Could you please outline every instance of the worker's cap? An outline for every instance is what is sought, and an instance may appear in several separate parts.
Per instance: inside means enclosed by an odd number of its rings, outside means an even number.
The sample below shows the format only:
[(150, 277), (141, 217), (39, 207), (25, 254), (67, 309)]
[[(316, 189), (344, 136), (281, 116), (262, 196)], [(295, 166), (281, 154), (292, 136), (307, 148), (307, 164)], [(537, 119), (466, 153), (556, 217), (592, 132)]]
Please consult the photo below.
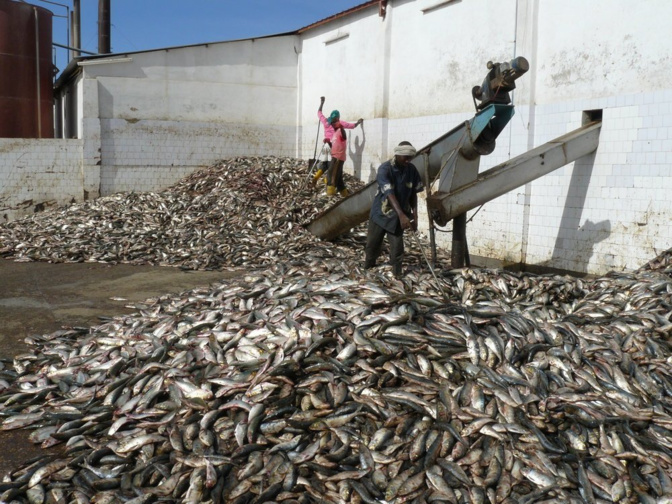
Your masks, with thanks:
[(404, 141), (394, 148), (394, 156), (414, 157), (417, 152), (415, 148), (409, 143), (411, 142)]
[(333, 110), (330, 115), (327, 121), (329, 124), (333, 124), (333, 122), (340, 119), (340, 112), (337, 110)]

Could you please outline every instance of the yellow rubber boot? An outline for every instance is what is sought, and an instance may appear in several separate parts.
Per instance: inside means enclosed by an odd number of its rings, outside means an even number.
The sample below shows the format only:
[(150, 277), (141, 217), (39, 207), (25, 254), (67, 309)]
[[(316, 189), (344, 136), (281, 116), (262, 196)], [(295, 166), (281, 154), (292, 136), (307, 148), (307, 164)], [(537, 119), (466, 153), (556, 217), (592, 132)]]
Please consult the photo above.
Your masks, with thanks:
[(313, 179), (313, 183), (315, 183), (319, 180), (323, 173), (324, 172), (320, 169), (319, 168), (317, 172), (314, 176)]
[(347, 188), (344, 189), (340, 191), (340, 195), (345, 198), (346, 196), (347, 198), (350, 194)]
[(327, 195), (330, 196), (334, 196), (337, 194), (336, 187), (334, 186), (329, 186), (331, 185), (327, 186)]

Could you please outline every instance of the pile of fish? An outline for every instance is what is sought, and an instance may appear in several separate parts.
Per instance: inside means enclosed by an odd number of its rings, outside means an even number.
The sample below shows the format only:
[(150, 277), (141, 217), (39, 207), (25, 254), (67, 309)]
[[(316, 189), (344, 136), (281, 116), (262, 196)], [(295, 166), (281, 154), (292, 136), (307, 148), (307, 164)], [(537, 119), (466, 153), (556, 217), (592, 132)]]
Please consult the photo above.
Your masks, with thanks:
[(663, 252), (640, 268), (639, 271), (657, 271), (668, 275), (672, 275), (672, 248)]
[[(308, 167), (304, 161), (288, 158), (266, 157), (248, 157), (221, 161), (210, 167), (196, 172), (163, 191), (156, 193), (116, 194), (50, 211), (35, 214), (31, 217), (0, 225), (0, 256), (25, 261), (123, 263), (177, 266), (187, 269), (212, 269), (241, 266), (266, 266), (278, 260), (307, 254), (323, 247), (320, 242), (302, 229), (300, 225), (314, 217), (331, 202), (325, 195), (324, 186), (316, 188), (309, 183)], [(362, 182), (346, 175), (347, 186), (354, 191), (363, 186)]]
[(240, 158), (189, 177), (164, 193), (120, 196), (98, 200), (2, 228), (3, 254), (23, 260), (90, 260), (136, 262), (203, 268), (236, 265), (269, 265), (235, 279), (138, 304), (136, 314), (109, 319), (92, 328), (65, 328), (51, 334), (27, 338), (35, 350), (0, 362), (0, 429), (30, 428), (32, 441), (55, 450), (8, 473), (0, 484), (0, 502), (146, 503), (150, 502), (225, 503), (558, 503), (672, 503), (672, 280), (666, 255), (631, 273), (613, 273), (592, 280), (474, 268), (438, 271), (437, 277), (415, 266), (400, 280), (393, 279), (388, 267), (361, 270), (361, 243), (318, 243), (299, 229), (299, 224), (324, 206), (308, 186), (303, 200), (306, 169), (296, 162), (269, 169), (275, 160)]
[(218, 502), (235, 503), (383, 502), (510, 503), (555, 502), (672, 502), (672, 361), (670, 351), (672, 284), (670, 277), (655, 271), (613, 274), (592, 281), (473, 268), (444, 272), (437, 283), (429, 273), (411, 272), (400, 282), (383, 269), (366, 271), (337, 259), (322, 259), (296, 267), (283, 263), (233, 281), (153, 300), (131, 316), (118, 317), (90, 329), (69, 329), (30, 339), (36, 351), (18, 357), (0, 372), (6, 387), (0, 398), (3, 429), (33, 427), (32, 440), (45, 446), (63, 445), (59, 455), (47, 456), (10, 472), (0, 485), (3, 502)]

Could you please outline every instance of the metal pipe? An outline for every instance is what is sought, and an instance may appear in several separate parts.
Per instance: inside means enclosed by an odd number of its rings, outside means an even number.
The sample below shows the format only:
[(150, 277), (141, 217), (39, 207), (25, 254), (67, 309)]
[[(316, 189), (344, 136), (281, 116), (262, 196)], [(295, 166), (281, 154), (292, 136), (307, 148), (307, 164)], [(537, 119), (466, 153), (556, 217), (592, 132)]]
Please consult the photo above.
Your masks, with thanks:
[(109, 54), (111, 51), (111, 39), (110, 35), (111, 27), (110, 4), (110, 0), (99, 0), (98, 19), (98, 52), (101, 54)]
[[(39, 0), (39, 1), (50, 4), (60, 6), (66, 8), (67, 15), (66, 16), (66, 36), (68, 41), (70, 42), (70, 35), (71, 37), (69, 24), (70, 14), (70, 9), (68, 5), (55, 2), (54, 2), (50, 0)], [(68, 62), (71, 58), (71, 55), (68, 56)], [(56, 17), (61, 17), (59, 16), (53, 15)]]
[(98, 55), (98, 53), (87, 51), (84, 50), (78, 47), (74, 47), (68, 46), (54, 42), (52, 42), (52, 45), (62, 48), (69, 49), (86, 54), (93, 55)]
[(39, 27), (38, 12), (36, 7), (33, 7), (34, 12), (35, 26), (36, 62), (37, 95), (37, 114), (38, 134), (38, 138), (42, 138), (41, 111), (41, 97), (40, 74), (40, 63), (39, 40)]
[(428, 215), (429, 225), (429, 231), (431, 250), (432, 265), (436, 268), (437, 258), (437, 250), (435, 234), (435, 229), (432, 217), (431, 218), (431, 211)]
[(68, 5), (55, 2), (54, 2), (50, 0), (38, 0), (45, 3), (49, 3), (49, 4), (61, 6), (66, 8), (67, 10), (68, 8), (68, 15), (69, 13), (69, 7)]
[(81, 50), (75, 49), (81, 47), (81, 11), (80, 0), (73, 0), (73, 10), (71, 14), (71, 21), (72, 25), (70, 45), (73, 46), (73, 57), (77, 57), (81, 55)]
[(464, 259), (466, 268), (467, 267), (471, 267), (471, 263), (469, 253), (468, 243), (466, 239), (466, 233), (465, 231), (465, 235), (464, 246), (465, 254)]
[(445, 302), (449, 302), (449, 298), (446, 294), (441, 285), (441, 283), (436, 275), (434, 269), (428, 260), (416, 231), (411, 230), (410, 234), (416, 238), (416, 244), (425, 260), (425, 261), (429, 268), (436, 282), (437, 286), (443, 297)]

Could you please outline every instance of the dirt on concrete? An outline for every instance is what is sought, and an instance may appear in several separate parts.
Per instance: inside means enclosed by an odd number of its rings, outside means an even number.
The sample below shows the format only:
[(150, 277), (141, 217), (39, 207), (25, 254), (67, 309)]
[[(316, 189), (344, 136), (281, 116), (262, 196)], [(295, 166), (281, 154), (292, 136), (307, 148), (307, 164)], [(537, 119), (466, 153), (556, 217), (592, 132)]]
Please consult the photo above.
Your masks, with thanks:
[[(185, 271), (177, 268), (127, 265), (109, 265), (94, 263), (60, 264), (36, 263), (19, 263), (0, 259), (0, 357), (6, 363), (16, 355), (30, 351), (30, 346), (23, 341), (28, 335), (47, 334), (65, 327), (85, 327), (101, 324), (100, 318), (133, 313), (126, 305), (170, 293), (178, 293), (239, 275), (241, 273), (222, 271)], [(61, 449), (57, 446), (46, 451), (28, 440), (31, 430), (0, 431), (0, 478), (26, 461), (46, 453), (56, 453)], [(115, 300), (111, 298), (124, 298), (125, 300)]]

